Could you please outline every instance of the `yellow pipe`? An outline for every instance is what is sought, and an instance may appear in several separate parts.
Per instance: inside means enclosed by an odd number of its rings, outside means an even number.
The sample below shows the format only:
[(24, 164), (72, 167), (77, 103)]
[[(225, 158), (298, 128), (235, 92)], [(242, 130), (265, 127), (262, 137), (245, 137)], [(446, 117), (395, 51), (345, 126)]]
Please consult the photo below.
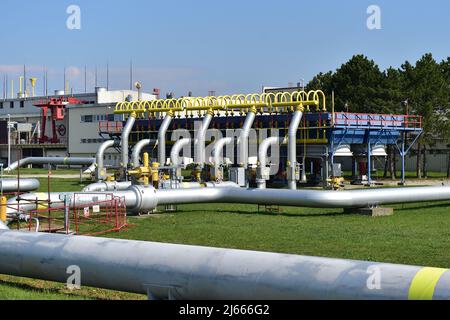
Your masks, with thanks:
[[(146, 151), (143, 155), (143, 165), (145, 169), (145, 171), (152, 172), (149, 169), (150, 166), (149, 161), (149, 155)], [(144, 185), (148, 185), (149, 183), (149, 176), (147, 172), (146, 173), (143, 178), (144, 184)]]
[(153, 162), (152, 165), (152, 179), (153, 183), (157, 183), (159, 180), (159, 165), (161, 165), (157, 162)]
[(149, 155), (146, 151), (143, 155), (143, 166), (145, 167), (149, 167)]
[(7, 198), (5, 197), (1, 197), (0, 200), (0, 220), (4, 223), (6, 223), (7, 215)]
[(115, 113), (119, 114), (135, 112), (140, 113), (175, 112), (175, 111), (188, 113), (194, 111), (226, 110), (225, 111), (236, 109), (246, 112), (253, 107), (257, 108), (262, 112), (278, 112), (278, 108), (281, 107), (286, 111), (293, 111), (295, 107), (300, 105), (307, 106), (314, 105), (320, 110), (326, 111), (326, 106), (325, 95), (321, 90), (307, 92), (303, 91), (287, 92), (255, 94), (251, 94), (245, 95), (241, 94), (215, 97), (206, 97), (171, 99), (161, 99), (149, 101), (120, 102), (116, 104)]

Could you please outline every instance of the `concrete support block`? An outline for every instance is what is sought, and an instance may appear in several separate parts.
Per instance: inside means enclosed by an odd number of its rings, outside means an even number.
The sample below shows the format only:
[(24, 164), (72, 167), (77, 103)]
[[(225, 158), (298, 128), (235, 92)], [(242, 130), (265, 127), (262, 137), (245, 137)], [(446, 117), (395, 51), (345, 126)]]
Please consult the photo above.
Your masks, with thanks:
[(394, 210), (393, 208), (379, 207), (375, 207), (373, 208), (354, 208), (344, 209), (344, 213), (348, 213), (366, 215), (374, 217), (381, 216), (390, 216), (394, 214)]

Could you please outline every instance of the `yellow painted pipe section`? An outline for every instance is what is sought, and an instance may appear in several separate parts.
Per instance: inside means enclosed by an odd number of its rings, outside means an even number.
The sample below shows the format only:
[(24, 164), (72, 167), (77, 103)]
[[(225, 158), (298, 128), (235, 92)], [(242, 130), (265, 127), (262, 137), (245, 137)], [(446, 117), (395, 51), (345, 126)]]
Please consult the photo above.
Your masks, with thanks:
[(0, 220), (4, 223), (6, 223), (7, 215), (7, 198), (5, 197), (1, 197), (0, 200)]
[(154, 182), (158, 182), (159, 180), (159, 165), (161, 165), (157, 162), (153, 162), (152, 165), (152, 171), (151, 169), (152, 175), (152, 181)]
[(146, 151), (143, 155), (143, 163), (144, 167), (149, 167), (149, 155)]
[(306, 92), (302, 91), (255, 94), (242, 94), (218, 96), (200, 97), (187, 97), (176, 99), (161, 99), (146, 101), (120, 102), (116, 104), (114, 113), (119, 114), (126, 114), (135, 113), (142, 114), (146, 113), (181, 112), (203, 111), (222, 110), (239, 110), (248, 112), (250, 108), (255, 108), (260, 112), (279, 112), (279, 108), (287, 108), (291, 107), (291, 109), (283, 111), (293, 111), (295, 107), (312, 106), (316, 106), (316, 110), (326, 111), (326, 98), (324, 93), (319, 90)]
[(441, 277), (448, 269), (424, 267), (416, 274), (410, 286), (409, 291), (408, 300), (432, 300), (434, 294), (435, 288), (438, 282)]

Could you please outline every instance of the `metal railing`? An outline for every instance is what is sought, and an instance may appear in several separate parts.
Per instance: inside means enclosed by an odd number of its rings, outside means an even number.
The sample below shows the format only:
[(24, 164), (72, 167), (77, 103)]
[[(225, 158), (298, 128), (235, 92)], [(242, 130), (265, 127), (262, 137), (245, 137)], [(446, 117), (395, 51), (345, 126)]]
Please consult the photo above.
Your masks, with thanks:
[(337, 112), (333, 114), (333, 122), (336, 127), (342, 126), (346, 127), (365, 128), (382, 128), (415, 129), (417, 130), (422, 129), (422, 116), (412, 115), (403, 115), (381, 114), (352, 113), (341, 112)]

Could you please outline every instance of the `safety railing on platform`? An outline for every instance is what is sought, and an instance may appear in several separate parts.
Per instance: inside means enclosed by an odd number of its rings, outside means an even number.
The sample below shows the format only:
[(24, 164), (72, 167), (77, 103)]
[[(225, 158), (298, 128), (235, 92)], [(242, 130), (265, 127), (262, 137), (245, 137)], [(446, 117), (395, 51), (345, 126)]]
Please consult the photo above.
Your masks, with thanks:
[(392, 128), (415, 129), (417, 130), (422, 129), (422, 117), (414, 115), (400, 115), (378, 114), (352, 113), (341, 112), (337, 112), (333, 114), (334, 120), (333, 122), (335, 126), (340, 127), (338, 126), (361, 128)]

